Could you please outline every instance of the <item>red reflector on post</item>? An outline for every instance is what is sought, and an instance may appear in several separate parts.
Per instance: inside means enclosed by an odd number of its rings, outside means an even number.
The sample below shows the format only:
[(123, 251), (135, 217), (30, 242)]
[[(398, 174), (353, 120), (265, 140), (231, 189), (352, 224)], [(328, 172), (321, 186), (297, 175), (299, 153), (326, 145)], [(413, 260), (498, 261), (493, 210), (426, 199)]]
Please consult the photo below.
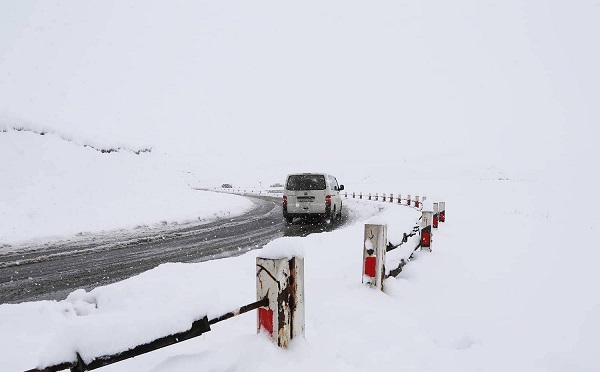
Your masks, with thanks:
[(265, 329), (265, 330), (269, 332), (269, 334), (273, 334), (273, 311), (274, 310), (261, 307), (258, 310), (259, 324), (259, 328)]
[(440, 213), (439, 220), (441, 222), (445, 222), (445, 213), (444, 211)]
[(424, 247), (430, 247), (431, 239), (430, 241), (431, 236), (429, 231), (422, 231), (421, 236), (421, 246)]
[(376, 269), (376, 257), (366, 257), (365, 260), (365, 270), (364, 274), (368, 276), (373, 278), (375, 277)]
[(433, 220), (432, 224), (433, 228), (438, 228), (438, 216), (439, 215), (435, 214), (434, 213)]
[(287, 205), (288, 204), (287, 200), (287, 196), (283, 196), (283, 205)]

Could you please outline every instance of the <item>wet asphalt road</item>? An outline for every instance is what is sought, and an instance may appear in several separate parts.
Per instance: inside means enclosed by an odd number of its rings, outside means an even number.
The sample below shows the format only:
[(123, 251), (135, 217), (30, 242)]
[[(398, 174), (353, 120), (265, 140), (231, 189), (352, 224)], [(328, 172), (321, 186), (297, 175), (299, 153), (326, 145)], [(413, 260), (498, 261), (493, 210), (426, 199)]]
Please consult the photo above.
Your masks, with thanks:
[(203, 224), (199, 223), (138, 231), (115, 232), (98, 235), (79, 236), (68, 240), (18, 248), (13, 251), (6, 249), (0, 250), (0, 303), (15, 303), (38, 300), (62, 300), (75, 289), (82, 288), (88, 290), (128, 278), (167, 262), (198, 262), (239, 255), (253, 249), (259, 248), (273, 239), (284, 236), (304, 236), (334, 229), (347, 223), (347, 214), (343, 213), (342, 219), (332, 224), (296, 220), (290, 226), (283, 222), (279, 198), (250, 197), (256, 207), (245, 215)]

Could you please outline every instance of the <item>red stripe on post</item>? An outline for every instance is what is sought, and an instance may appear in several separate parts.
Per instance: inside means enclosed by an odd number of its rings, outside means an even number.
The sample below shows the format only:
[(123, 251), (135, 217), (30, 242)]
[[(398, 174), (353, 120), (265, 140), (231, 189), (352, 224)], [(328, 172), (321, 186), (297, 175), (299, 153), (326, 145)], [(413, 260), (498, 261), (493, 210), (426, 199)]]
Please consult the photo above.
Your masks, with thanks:
[(421, 246), (424, 247), (430, 247), (430, 243), (431, 237), (430, 232), (426, 231), (422, 231), (421, 238)]
[(269, 332), (269, 334), (273, 334), (273, 311), (274, 310), (261, 307), (259, 309), (258, 307), (259, 324), (259, 328), (265, 329), (265, 330)]
[(376, 257), (366, 257), (365, 260), (365, 270), (364, 274), (370, 277), (374, 278), (376, 273)]
[(432, 224), (433, 228), (438, 228), (438, 214), (434, 214), (433, 219), (433, 220)]

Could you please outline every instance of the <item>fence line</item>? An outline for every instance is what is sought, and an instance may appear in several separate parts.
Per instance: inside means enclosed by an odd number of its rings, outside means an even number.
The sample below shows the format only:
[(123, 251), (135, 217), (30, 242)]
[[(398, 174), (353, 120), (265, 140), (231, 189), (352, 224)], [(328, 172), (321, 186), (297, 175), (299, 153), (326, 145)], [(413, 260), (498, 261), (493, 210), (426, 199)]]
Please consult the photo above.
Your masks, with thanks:
[(292, 338), (304, 336), (304, 281), (303, 258), (299, 257), (276, 259), (256, 257), (257, 301), (246, 305), (210, 320), (205, 315), (194, 321), (188, 330), (168, 335), (115, 354), (95, 357), (86, 363), (77, 351), (73, 360), (25, 371), (26, 372), (54, 372), (68, 369), (72, 372), (82, 372), (96, 369), (144, 354), (194, 338), (210, 331), (212, 325), (253, 310), (258, 310), (257, 323), (257, 332), (264, 330), (269, 333), (271, 340), (284, 349)]
[[(246, 305), (210, 320), (205, 316), (194, 321), (188, 330), (165, 336), (116, 354), (97, 357), (86, 363), (77, 351), (74, 360), (36, 369), (31, 369), (24, 372), (54, 372), (68, 369), (72, 372), (80, 372), (92, 370), (163, 348), (198, 336), (211, 330), (211, 325), (257, 309), (257, 332), (266, 331), (272, 341), (280, 347), (285, 348), (293, 338), (304, 336), (305, 328), (304, 293), (304, 257), (280, 258), (276, 259), (256, 257), (256, 275), (257, 301)], [(396, 200), (399, 205), (406, 199), (406, 205), (422, 211), (421, 216), (409, 232), (404, 232), (401, 243), (395, 244), (387, 240), (387, 225), (373, 224), (366, 224), (364, 228), (362, 282), (383, 291), (385, 278), (398, 276), (417, 250), (426, 248), (431, 252), (433, 237), (432, 228), (437, 229), (440, 223), (445, 223), (445, 202), (433, 203), (433, 211), (423, 211), (423, 204), (416, 195), (413, 201), (410, 194), (404, 200), (399, 192)], [(408, 258), (401, 258), (399, 265), (386, 273), (386, 254), (409, 242), (409, 238), (420, 235), (418, 244), (414, 247)], [(394, 195), (389, 193), (389, 202), (385, 192), (382, 196), (382, 202), (394, 203)], [(379, 194), (375, 193), (375, 201), (379, 201)], [(356, 199), (356, 193), (352, 192), (352, 198)], [(370, 192), (367, 200), (373, 200)], [(360, 191), (359, 200), (364, 195)], [(347, 191), (344, 196), (348, 198)]]
[[(427, 199), (424, 196), (422, 201), (420, 200), (420, 196), (416, 195), (414, 199), (412, 199), (411, 194), (407, 194), (407, 198), (402, 198), (400, 193), (396, 194), (399, 196), (395, 197), (393, 193), (389, 193), (389, 198), (386, 193), (382, 193), (381, 202), (391, 203), (395, 203), (399, 205), (408, 206), (413, 207), (421, 211), (423, 207), (423, 202)], [(363, 200), (363, 193), (361, 192), (358, 193), (358, 199), (355, 192), (350, 193), (346, 191), (343, 193), (343, 197), (347, 199), (356, 199)], [(368, 193), (366, 200), (371, 201), (380, 201), (379, 197), (379, 193)]]
[[(364, 229), (363, 259), (362, 282), (383, 291), (384, 279), (391, 277), (396, 277), (401, 273), (403, 269), (414, 257), (414, 253), (418, 250), (426, 249), (432, 253), (432, 246), (433, 236), (432, 227), (438, 229), (438, 221), (441, 221), (440, 214), (439, 205), (443, 204), (445, 222), (445, 202), (438, 203), (433, 203), (434, 207), (434, 211), (425, 211), (421, 210), (421, 216), (410, 231), (403, 233), (403, 237), (401, 242), (397, 244), (387, 241), (387, 236), (388, 226), (384, 224), (383, 225), (365, 224)], [(392, 251), (407, 243), (411, 237), (419, 235), (419, 240), (407, 258), (401, 258), (398, 266), (386, 272), (386, 257), (387, 253)], [(418, 197), (415, 197), (415, 208), (417, 208)]]

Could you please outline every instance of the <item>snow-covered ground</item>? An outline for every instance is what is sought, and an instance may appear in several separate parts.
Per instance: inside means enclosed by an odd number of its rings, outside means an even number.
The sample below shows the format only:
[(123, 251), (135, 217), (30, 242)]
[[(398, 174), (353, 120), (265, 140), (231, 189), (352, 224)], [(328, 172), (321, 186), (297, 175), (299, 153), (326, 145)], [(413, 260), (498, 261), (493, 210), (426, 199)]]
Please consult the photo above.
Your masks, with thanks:
[[(433, 252), (421, 252), (396, 279), (387, 280), (385, 294), (367, 288), (360, 283), (363, 222), (387, 222), (391, 240), (411, 228), (416, 215), (412, 209), (388, 205), (382, 213), (369, 218), (378, 208), (350, 200), (347, 204), (365, 219), (333, 232), (276, 240), (267, 249), (294, 249), (305, 252), (306, 339), (294, 341), (286, 351), (275, 348), (264, 335), (255, 333), (255, 316), (249, 313), (214, 326), (212, 331), (196, 339), (109, 367), (105, 371), (340, 370), (475, 371), (600, 371), (600, 298), (597, 294), (599, 250), (595, 241), (599, 219), (596, 141), (599, 137), (600, 52), (596, 49), (600, 11), (595, 1), (386, 1), (370, 4), (358, 1), (285, 3), (259, 0), (254, 2), (48, 1), (0, 2), (0, 244), (18, 248), (22, 243), (118, 229), (202, 221), (245, 212), (252, 205), (243, 196), (197, 191), (226, 183), (257, 190), (282, 181), (288, 172), (325, 171), (336, 175), (349, 192), (409, 194), (447, 201), (447, 221), (434, 236)], [(260, 249), (238, 257), (193, 264), (166, 264), (132, 278), (88, 292), (74, 291), (65, 301), (0, 304), (0, 371), (23, 370), (81, 353), (85, 357), (112, 352), (188, 326), (197, 315), (215, 315), (255, 300), (254, 261)]]
[[(385, 294), (361, 285), (363, 222), (388, 223), (390, 241), (396, 241), (420, 216), (414, 209), (386, 204), (384, 212), (346, 228), (301, 238), (281, 238), (264, 248), (302, 252), (305, 258), (306, 339), (294, 341), (288, 350), (278, 350), (264, 334), (255, 334), (256, 317), (253, 312), (212, 326), (212, 331), (194, 340), (111, 366), (106, 371), (245, 370), (327, 370), (502, 371), (506, 370), (585, 371), (599, 370), (600, 362), (596, 352), (600, 343), (600, 300), (593, 289), (600, 276), (595, 267), (600, 254), (577, 230), (593, 228), (583, 223), (579, 229), (569, 230), (571, 207), (563, 204), (537, 204), (534, 196), (542, 186), (532, 181), (476, 180), (445, 184), (448, 220), (434, 233), (433, 252), (420, 252), (397, 278), (385, 280)], [(72, 359), (76, 350), (85, 358), (117, 351), (171, 332), (185, 330), (193, 320), (206, 314), (210, 318), (255, 300), (254, 258), (262, 253), (260, 249), (238, 257), (195, 264), (166, 264), (125, 281), (86, 292), (80, 289), (61, 302), (42, 302), (0, 306), (0, 318), (12, 320), (1, 324), (0, 345), (7, 370), (20, 370), (50, 362)], [(372, 202), (347, 201), (347, 207), (372, 213)]]
[(2, 180), (0, 184), (1, 205), (0, 210), (0, 246), (5, 245), (67, 237), (75, 234), (96, 233), (104, 230), (129, 229), (140, 227), (212, 220), (244, 213), (252, 207), (252, 202), (234, 195), (220, 194), (215, 195), (191, 189), (184, 180), (181, 172), (177, 172), (163, 154), (156, 152), (136, 154), (123, 149), (118, 152), (104, 153), (90, 147), (84, 147), (84, 142), (70, 141), (51, 133), (42, 135), (32, 132), (8, 130), (0, 134), (0, 159), (10, 159), (0, 165)]

